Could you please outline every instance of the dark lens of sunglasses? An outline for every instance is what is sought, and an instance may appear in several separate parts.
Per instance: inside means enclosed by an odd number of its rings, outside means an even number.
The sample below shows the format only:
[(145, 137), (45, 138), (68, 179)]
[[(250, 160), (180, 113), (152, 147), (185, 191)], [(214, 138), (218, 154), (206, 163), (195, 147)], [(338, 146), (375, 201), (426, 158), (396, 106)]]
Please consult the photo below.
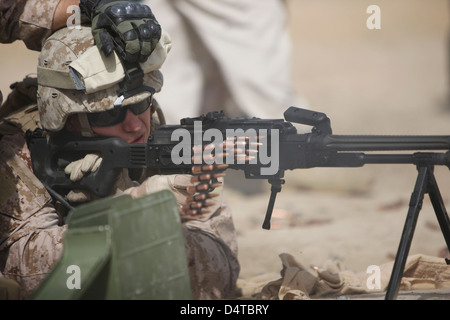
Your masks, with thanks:
[(118, 107), (120, 108), (116, 108), (102, 112), (92, 113), (87, 113), (88, 120), (91, 126), (98, 127), (103, 127), (115, 125), (121, 122), (125, 119), (126, 113), (126, 108)]
[(127, 108), (129, 109), (136, 115), (142, 114), (144, 112), (152, 105), (151, 100), (147, 99), (132, 105), (128, 105)]
[(101, 112), (93, 113), (87, 113), (88, 120), (91, 126), (97, 127), (101, 127), (112, 126), (120, 123), (125, 120), (127, 108), (131, 110), (135, 115), (139, 115), (145, 112), (151, 105), (151, 99), (147, 99), (142, 101), (135, 104), (123, 107), (119, 107)]

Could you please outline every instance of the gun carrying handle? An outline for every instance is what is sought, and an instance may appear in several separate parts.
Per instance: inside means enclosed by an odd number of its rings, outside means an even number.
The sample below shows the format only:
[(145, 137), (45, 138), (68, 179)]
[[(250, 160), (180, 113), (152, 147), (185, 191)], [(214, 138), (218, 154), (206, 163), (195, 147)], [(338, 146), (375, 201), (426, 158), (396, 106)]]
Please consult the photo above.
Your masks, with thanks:
[(329, 118), (323, 113), (305, 109), (300, 108), (291, 106), (284, 112), (284, 116), (285, 120), (306, 125), (315, 126), (322, 123)]
[(284, 112), (284, 116), (285, 120), (296, 123), (308, 125), (313, 126), (318, 130), (319, 130), (323, 133), (327, 134), (331, 134), (331, 129), (330, 120), (327, 115), (323, 113), (291, 106)]

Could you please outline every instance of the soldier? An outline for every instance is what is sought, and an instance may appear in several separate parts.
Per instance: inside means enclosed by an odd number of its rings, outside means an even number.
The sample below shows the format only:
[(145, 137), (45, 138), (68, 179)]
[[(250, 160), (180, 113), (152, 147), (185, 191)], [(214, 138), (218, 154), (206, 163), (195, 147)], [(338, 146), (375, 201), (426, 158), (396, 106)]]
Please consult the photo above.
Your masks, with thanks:
[[(39, 56), (38, 73), (37, 108), (31, 105), (21, 109), (8, 116), (0, 128), (1, 137), (0, 176), (3, 185), (0, 200), (0, 271), (8, 278), (16, 280), (20, 285), (22, 298), (28, 297), (50, 271), (62, 252), (62, 237), (67, 227), (59, 224), (59, 214), (65, 214), (58, 201), (53, 199), (32, 171), (31, 158), (24, 137), (24, 131), (40, 126), (51, 135), (77, 134), (85, 136), (118, 136), (131, 143), (146, 141), (151, 131), (161, 120), (161, 113), (154, 96), (162, 88), (163, 78), (159, 70), (170, 47), (170, 40), (164, 32), (148, 59), (140, 65), (143, 71), (132, 81), (119, 72), (116, 78), (109, 75), (100, 81), (80, 75), (84, 89), (76, 86), (69, 75), (69, 65), (91, 65), (100, 66), (100, 74), (107, 72), (105, 64), (121, 61), (115, 53), (105, 58), (95, 46), (90, 28), (83, 27), (79, 30), (62, 28), (47, 39)], [(150, 176), (145, 172), (131, 174), (125, 168), (118, 178), (112, 194), (124, 192), (136, 197), (165, 188), (172, 190), (180, 207), (193, 299), (216, 299), (232, 297), (239, 271), (235, 232), (231, 217), (231, 212), (222, 198), (218, 198), (209, 214), (192, 215), (185, 206), (194, 189), (190, 176), (182, 175), (161, 176), (157, 175)], [(95, 169), (102, 159), (95, 155), (88, 155), (73, 162), (66, 167), (66, 172), (74, 182)], [(91, 194), (74, 190), (65, 196), (73, 203), (95, 200)], [(130, 64), (124, 63), (122, 71), (127, 69)], [(60, 76), (56, 81), (55, 74)]]

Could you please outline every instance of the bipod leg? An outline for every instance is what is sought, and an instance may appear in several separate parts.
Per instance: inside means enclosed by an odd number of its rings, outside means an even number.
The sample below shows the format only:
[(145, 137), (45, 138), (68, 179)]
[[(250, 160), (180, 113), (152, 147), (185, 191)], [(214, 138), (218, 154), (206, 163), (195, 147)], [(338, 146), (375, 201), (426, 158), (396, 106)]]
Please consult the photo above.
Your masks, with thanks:
[(268, 230), (270, 230), (270, 222), (273, 210), (276, 197), (277, 193), (281, 192), (282, 185), (285, 181), (283, 179), (277, 178), (273, 178), (275, 179), (269, 179), (269, 183), (271, 184), (271, 193), (265, 217), (262, 228)]
[(412, 193), (410, 201), (409, 208), (398, 249), (389, 283), (387, 288), (387, 292), (385, 298), (387, 300), (392, 300), (397, 298), (400, 284), (413, 236), (419, 213), (421, 209), (424, 196), (432, 168), (428, 166), (418, 166), (418, 175), (413, 193)]
[[(443, 200), (441, 195), (434, 175), (430, 172), (429, 178), (428, 193), (436, 215), (438, 221), (446, 243), (449, 251), (450, 251), (450, 222)], [(450, 265), (450, 259), (445, 258), (446, 263)]]

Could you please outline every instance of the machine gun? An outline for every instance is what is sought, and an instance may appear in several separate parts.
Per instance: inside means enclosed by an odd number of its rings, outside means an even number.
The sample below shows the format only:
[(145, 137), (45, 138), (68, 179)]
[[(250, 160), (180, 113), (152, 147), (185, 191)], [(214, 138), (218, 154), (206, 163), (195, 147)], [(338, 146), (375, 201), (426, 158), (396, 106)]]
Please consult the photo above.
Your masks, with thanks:
[[(271, 186), (271, 192), (263, 228), (270, 229), (270, 220), (276, 196), (285, 182), (283, 178), (286, 170), (303, 169), (317, 167), (359, 167), (369, 164), (414, 164), (418, 170), (418, 177), (412, 194), (408, 213), (387, 293), (386, 299), (396, 298), (424, 194), (429, 194), (448, 248), (450, 249), (450, 222), (433, 173), (434, 165), (444, 165), (450, 168), (450, 136), (431, 136), (333, 135), (329, 118), (323, 113), (294, 107), (290, 107), (284, 114), (285, 119), (233, 118), (226, 117), (223, 112), (211, 112), (199, 117), (182, 119), (179, 125), (164, 125), (152, 132), (147, 143), (137, 144), (129, 144), (119, 138), (100, 137), (96, 138), (62, 137), (46, 138), (40, 132), (28, 133), (28, 143), (32, 157), (34, 172), (47, 188), (60, 194), (72, 189), (88, 190), (101, 197), (108, 195), (120, 170), (124, 168), (150, 168), (161, 174), (190, 174), (193, 164), (220, 163), (224, 160), (229, 169), (243, 170), (247, 179), (267, 179)], [(100, 168), (76, 183), (72, 182), (64, 172), (64, 167), (70, 162), (81, 158), (88, 153), (98, 153), (103, 159)], [(242, 161), (236, 161), (236, 157), (226, 157), (227, 152), (217, 149), (220, 143), (231, 138), (235, 141), (242, 139), (246, 143), (245, 155), (251, 155), (252, 144), (257, 157), (247, 157)], [(313, 126), (310, 133), (299, 134), (293, 123)], [(201, 145), (200, 161), (196, 162), (191, 153), (194, 147)], [(214, 145), (214, 152), (208, 153), (209, 159), (204, 156), (208, 145)], [(415, 151), (411, 153), (388, 153), (395, 151)], [(378, 151), (384, 153), (363, 153)], [(446, 152), (435, 152), (442, 149)]]

